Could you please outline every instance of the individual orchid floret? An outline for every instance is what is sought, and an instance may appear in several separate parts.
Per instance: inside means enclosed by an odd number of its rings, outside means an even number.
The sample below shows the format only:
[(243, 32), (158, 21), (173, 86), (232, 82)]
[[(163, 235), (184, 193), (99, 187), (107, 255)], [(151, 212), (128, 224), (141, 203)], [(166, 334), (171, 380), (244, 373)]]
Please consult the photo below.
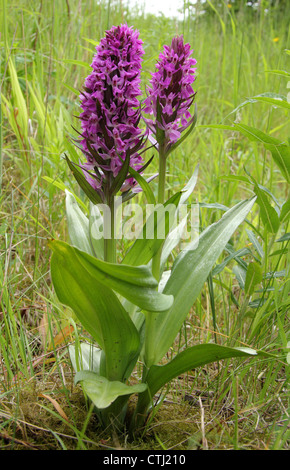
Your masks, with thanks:
[(141, 95), (140, 84), (141, 63), (144, 52), (138, 31), (131, 28), (126, 25), (112, 26), (96, 48), (96, 52), (91, 65), (93, 72), (86, 78), (83, 90), (80, 95), (82, 112), (80, 116), (82, 131), (79, 143), (82, 151), (86, 157), (86, 162), (80, 164), (87, 182), (94, 190), (98, 192), (103, 202), (119, 190), (131, 188), (136, 185), (136, 180), (129, 175), (129, 166), (140, 173), (144, 165), (140, 151), (144, 146), (144, 133), (139, 126), (141, 111), (138, 96)]
[(182, 132), (195, 123), (195, 116), (192, 117), (189, 109), (194, 100), (195, 94), (192, 85), (195, 80), (195, 69), (196, 60), (190, 57), (192, 53), (189, 44), (184, 44), (183, 37), (179, 36), (173, 39), (170, 47), (166, 45), (163, 52), (159, 55), (159, 59), (156, 65), (156, 70), (152, 75), (150, 82), (151, 86), (147, 88), (147, 97), (144, 102), (145, 106), (143, 112), (152, 116), (152, 118), (144, 118), (152, 137), (155, 136), (158, 145), (164, 144), (165, 151), (168, 150), (180, 139)]

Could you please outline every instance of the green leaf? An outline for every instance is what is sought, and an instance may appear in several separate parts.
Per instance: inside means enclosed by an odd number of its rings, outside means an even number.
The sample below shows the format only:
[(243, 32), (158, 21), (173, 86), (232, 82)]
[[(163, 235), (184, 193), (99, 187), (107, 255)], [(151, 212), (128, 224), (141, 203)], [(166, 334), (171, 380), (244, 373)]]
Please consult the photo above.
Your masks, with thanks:
[(100, 283), (94, 274), (86, 269), (80, 261), (76, 254), (79, 250), (61, 242), (52, 241), (51, 245), (53, 252), (51, 260), (51, 278), (59, 301), (72, 309), (83, 326), (105, 352), (106, 372), (107, 377), (111, 379), (123, 380), (126, 374), (127, 369), (134, 358), (138, 357), (140, 345), (139, 333), (114, 292), (109, 287)]
[(195, 169), (193, 174), (185, 186), (182, 190), (182, 192), (179, 204), (183, 204), (186, 203), (193, 191), (196, 185), (198, 177), (199, 165), (197, 165)]
[[(166, 239), (163, 246), (162, 251), (160, 265), (161, 274), (162, 273), (165, 263), (175, 247), (177, 246), (181, 239), (185, 228), (187, 223), (188, 214), (182, 218), (176, 226), (171, 230)], [(197, 165), (192, 176), (181, 192), (181, 197), (178, 205), (177, 212), (182, 217), (183, 214), (180, 214), (180, 206), (186, 203), (195, 188), (198, 176), (199, 165)]]
[(181, 220), (181, 221), (169, 234), (166, 239), (162, 248), (161, 258), (160, 263), (160, 268), (161, 274), (167, 261), (167, 260), (172, 252), (176, 247), (180, 241), (182, 237), (183, 230), (185, 229), (187, 222), (187, 216)]
[(73, 162), (70, 161), (66, 155), (65, 156), (65, 157), (69, 167), (71, 170), (75, 178), (82, 190), (83, 190), (90, 200), (92, 202), (95, 204), (102, 203), (102, 201), (99, 195), (92, 187), (87, 181), (83, 173), (78, 170)]
[(77, 65), (86, 68), (90, 70), (92, 70), (91, 66), (86, 62), (80, 60), (68, 59), (63, 59), (63, 62), (68, 64)]
[(89, 38), (85, 37), (81, 38), (86, 41), (95, 46), (95, 47), (99, 45), (99, 41), (93, 40)]
[(282, 107), (287, 109), (290, 110), (290, 105), (288, 102), (286, 97), (282, 95), (279, 95), (271, 93), (262, 93), (264, 94), (257, 95), (251, 98), (250, 100), (254, 102), (256, 101), (274, 105), (276, 107)]
[[(283, 142), (266, 134), (258, 129), (248, 126), (242, 123), (234, 123), (233, 126), (227, 125), (202, 125), (198, 127), (204, 128), (221, 129), (225, 130), (238, 131), (240, 132), (251, 140), (262, 143), (266, 149), (270, 151), (274, 160), (287, 182), (290, 182), (290, 146)], [(248, 103), (246, 101), (243, 105)]]
[(239, 123), (235, 123), (234, 125), (236, 129), (242, 133), (250, 139), (255, 141), (260, 142), (270, 151), (275, 162), (284, 176), (287, 182), (290, 182), (290, 149), (289, 145), (285, 144), (277, 139), (270, 136), (255, 128)]
[(245, 218), (254, 204), (256, 198), (250, 198), (252, 199), (241, 202), (226, 212), (220, 220), (206, 229), (200, 236), (198, 240), (194, 240), (189, 246), (178, 255), (174, 263), (171, 275), (163, 291), (164, 294), (170, 294), (174, 296), (174, 301), (172, 307), (167, 312), (156, 315), (152, 314), (146, 316), (146, 323), (147, 331), (145, 341), (145, 355), (146, 363), (148, 367), (159, 362), (169, 349), (172, 344), (193, 304), (197, 298), (212, 268), (236, 229)]
[(260, 257), (261, 258), (263, 258), (264, 254), (264, 253), (263, 249), (261, 245), (257, 239), (253, 232), (248, 229), (246, 229), (246, 231), (248, 235), (250, 241), (256, 250)]
[[(8, 62), (8, 66), (10, 77), (12, 91), (13, 101), (14, 99), (13, 105), (17, 108), (18, 112), (17, 117), (17, 125), (21, 133), (25, 139), (28, 134), (28, 112), (25, 98), (22, 92), (17, 74), (17, 72), (12, 59), (9, 54)], [(15, 109), (14, 112), (15, 114)]]
[[(157, 252), (164, 241), (172, 225), (169, 222), (174, 219), (177, 208), (181, 197), (181, 193), (177, 193), (169, 199), (164, 205), (160, 204), (154, 205), (154, 211), (149, 216), (139, 236), (125, 255), (123, 259), (122, 263), (133, 266), (144, 265), (148, 264), (148, 263)], [(164, 228), (164, 237), (158, 237), (158, 227)]]
[(290, 239), (290, 233), (285, 233), (283, 236), (276, 240), (278, 242), (282, 242), (289, 241)]
[(66, 190), (66, 215), (67, 219), (68, 231), (70, 239), (72, 245), (89, 254), (93, 256), (95, 252), (93, 252), (90, 240), (89, 231), (89, 220), (84, 214), (79, 207), (75, 198), (70, 192)]
[(106, 408), (114, 401), (120, 396), (129, 395), (136, 393), (141, 393), (145, 391), (147, 387), (145, 383), (130, 386), (123, 383), (119, 381), (110, 381), (106, 378), (99, 375), (93, 372), (87, 371), (81, 371), (76, 374), (75, 379), (75, 383), (81, 382), (84, 390), (94, 404), (98, 409), (102, 409)]
[(241, 266), (237, 265), (235, 266), (234, 266), (232, 270), (236, 277), (239, 285), (241, 289), (244, 289), (245, 287), (246, 269)]
[(286, 71), (282, 70), (265, 70), (266, 73), (270, 73), (279, 75), (281, 76), (290, 77), (290, 73)]
[(139, 184), (143, 191), (146, 197), (149, 204), (156, 204), (156, 200), (153, 192), (148, 182), (136, 171), (132, 168), (130, 166), (129, 171), (129, 173), (134, 177)]
[(250, 262), (248, 266), (246, 275), (245, 284), (245, 293), (249, 295), (249, 296), (252, 295), (255, 289), (255, 286), (261, 282), (263, 278), (263, 272), (260, 264), (256, 262)]
[(82, 370), (86, 370), (94, 372), (100, 375), (101, 362), (104, 356), (104, 351), (97, 347), (87, 343), (81, 343), (79, 349), (75, 344), (69, 346), (69, 352), (71, 361), (75, 372)]
[(252, 253), (251, 252), (248, 248), (243, 248), (235, 252), (234, 251), (229, 254), (225, 259), (212, 270), (212, 275), (213, 277), (220, 273), (231, 260), (233, 259), (239, 264), (243, 267), (247, 264), (245, 262), (241, 260), (241, 257)]
[(166, 311), (172, 304), (174, 298), (170, 295), (164, 295), (157, 292), (157, 282), (150, 270), (147, 266), (131, 266), (114, 264), (99, 260), (78, 249), (60, 241), (52, 241), (50, 244), (53, 251), (60, 259), (64, 258), (70, 268), (70, 264), (76, 269), (76, 274), (71, 269), (71, 275), (76, 275), (76, 280), (81, 282), (78, 272), (83, 271), (83, 278), (82, 283), (86, 282), (86, 275), (90, 276), (97, 283), (114, 290), (131, 302), (143, 309), (150, 311)]
[(276, 211), (270, 204), (264, 191), (261, 190), (260, 186), (255, 183), (255, 192), (258, 197), (257, 202), (260, 208), (261, 217), (265, 228), (272, 233), (277, 233), (280, 224), (279, 221), (279, 217)]
[(250, 358), (257, 356), (257, 352), (250, 348), (232, 348), (209, 343), (193, 346), (180, 353), (171, 361), (164, 365), (155, 365), (151, 366), (146, 377), (146, 382), (149, 389), (140, 395), (137, 408), (137, 413), (142, 410), (144, 412), (150, 404), (153, 397), (163, 386), (179, 375), (191, 370), (219, 360), (236, 357)]
[(130, 162), (130, 154), (128, 153), (123, 163), (122, 162), (122, 166), (117, 175), (114, 179), (112, 184), (110, 188), (110, 191), (111, 195), (115, 195), (119, 190), (122, 186), (125, 180), (128, 173)]

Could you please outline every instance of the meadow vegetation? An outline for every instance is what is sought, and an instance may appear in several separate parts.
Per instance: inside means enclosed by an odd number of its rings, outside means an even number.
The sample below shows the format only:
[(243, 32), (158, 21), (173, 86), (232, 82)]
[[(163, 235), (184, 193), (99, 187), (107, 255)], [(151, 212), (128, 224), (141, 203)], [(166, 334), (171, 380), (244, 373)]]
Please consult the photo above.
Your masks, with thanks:
[[(206, 14), (200, 1), (196, 9), (184, 2), (183, 20), (170, 19), (160, 14), (144, 15), (141, 6), (130, 7), (123, 1), (39, 0), (2, 0), (0, 6), (1, 35), (0, 180), (1, 184), (0, 235), (0, 449), (95, 449), (210, 449), (281, 450), (289, 447), (289, 294), (290, 290), (289, 267), (290, 96), (289, 53), (290, 45), (289, 10), (284, 2), (274, 2), (272, 8), (265, 2), (255, 9), (240, 2), (239, 10), (226, 2), (207, 1)], [(85, 399), (79, 386), (74, 384), (68, 345), (87, 336), (70, 310), (63, 307), (57, 299), (50, 278), (50, 239), (68, 240), (65, 206), (65, 188), (76, 195), (84, 212), (88, 210), (87, 198), (77, 185), (64, 159), (64, 153), (70, 151), (69, 137), (75, 135), (71, 127), (79, 128), (79, 90), (89, 72), (96, 44), (110, 26), (125, 23), (139, 30), (145, 51), (142, 74), (142, 88), (145, 98), (145, 85), (163, 47), (178, 32), (192, 46), (197, 63), (196, 100), (198, 118), (194, 132), (170, 157), (166, 194), (167, 198), (183, 186), (199, 163), (199, 178), (190, 202), (198, 201), (200, 210), (200, 230), (219, 219), (226, 209), (256, 193), (257, 200), (247, 219), (234, 234), (211, 273), (180, 332), (168, 358), (185, 345), (213, 342), (229, 346), (245, 346), (268, 352), (273, 356), (246, 360), (234, 359), (221, 361), (189, 372), (172, 382), (162, 397), (155, 396), (156, 406), (139, 437), (133, 440), (124, 433), (107, 433), (99, 427), (93, 408)], [(155, 157), (145, 173), (149, 178), (159, 170)], [(156, 193), (157, 183), (154, 179), (150, 184)], [(136, 196), (142, 204), (145, 194)], [(137, 365), (135, 373), (137, 379), (140, 373)]]

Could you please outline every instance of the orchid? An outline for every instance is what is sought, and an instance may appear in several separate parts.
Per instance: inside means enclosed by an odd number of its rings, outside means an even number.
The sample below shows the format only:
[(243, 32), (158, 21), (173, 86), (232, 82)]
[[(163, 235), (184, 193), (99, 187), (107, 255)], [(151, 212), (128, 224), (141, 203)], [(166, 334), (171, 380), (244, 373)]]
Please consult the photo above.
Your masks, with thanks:
[[(153, 405), (154, 395), (174, 378), (191, 369), (214, 361), (232, 357), (253, 357), (258, 353), (250, 348), (235, 348), (214, 344), (198, 344), (184, 349), (168, 362), (167, 355), (212, 269), (234, 232), (247, 216), (256, 198), (240, 202), (226, 212), (220, 220), (203, 231), (197, 239), (193, 239), (174, 257), (174, 248), (178, 246), (181, 236), (171, 237), (187, 217), (175, 227), (170, 216), (176, 218), (182, 205), (187, 205), (197, 180), (197, 168), (184, 188), (165, 202), (166, 161), (168, 156), (189, 134), (195, 125), (196, 115), (191, 116), (190, 107), (196, 95), (191, 86), (195, 79), (195, 59), (190, 58), (191, 52), (189, 44), (184, 44), (182, 36), (174, 38), (170, 47), (165, 45), (152, 78), (143, 112), (152, 115), (152, 120), (143, 116), (148, 128), (143, 134), (139, 126), (141, 116), (138, 104), (141, 60), (144, 52), (136, 31), (123, 25), (111, 28), (101, 41), (92, 65), (93, 71), (86, 80), (81, 99), (82, 113), (80, 117), (82, 126), (80, 146), (88, 161), (80, 164), (83, 174), (70, 161), (70, 166), (78, 182), (87, 194), (94, 209), (88, 218), (78, 205), (76, 199), (68, 191), (66, 202), (68, 228), (71, 244), (56, 240), (52, 241), (51, 277), (59, 301), (72, 309), (78, 320), (90, 335), (91, 342), (77, 342), (68, 349), (75, 374), (75, 383), (81, 383), (83, 390), (95, 406), (100, 423), (105, 427), (117, 425), (125, 426), (130, 394), (138, 394), (138, 401), (134, 412), (130, 416), (129, 430), (132, 434), (143, 426)], [(106, 217), (101, 215), (98, 202), (107, 203), (109, 210), (113, 209), (113, 198), (118, 190), (126, 191), (135, 184), (135, 179), (141, 185), (148, 200), (157, 209), (146, 220), (141, 231), (125, 253), (121, 252), (117, 263), (115, 240), (92, 236), (92, 226), (106, 224)], [(141, 156), (146, 131), (156, 142), (159, 162), (158, 198), (141, 175), (144, 166)], [(142, 377), (138, 383), (129, 379), (138, 361), (142, 366)], [(164, 267), (171, 255), (174, 259), (171, 269), (165, 273)], [(161, 223), (166, 227), (160, 239), (157, 234)]]
[(194, 122), (194, 118), (191, 116), (190, 107), (194, 100), (195, 94), (192, 85), (196, 78), (195, 73), (196, 69), (193, 67), (196, 63), (196, 59), (189, 57), (193, 54), (189, 44), (184, 44), (183, 36), (178, 36), (172, 39), (171, 46), (164, 45), (164, 52), (160, 54), (159, 59), (156, 65), (157, 70), (153, 73), (150, 81), (151, 87), (147, 88), (147, 97), (144, 102), (145, 106), (144, 113), (152, 114), (152, 118), (144, 118), (147, 124), (151, 135), (155, 135), (158, 144), (164, 147), (165, 155), (169, 150), (180, 138), (182, 133)]
[(79, 166), (83, 173), (83, 177), (73, 163), (67, 160), (77, 180), (93, 203), (103, 203), (108, 204), (112, 217), (104, 217), (104, 223), (110, 236), (105, 240), (105, 256), (106, 260), (115, 262), (116, 252), (114, 217), (114, 197), (120, 191), (126, 196), (130, 193), (140, 192), (141, 188), (137, 184), (137, 179), (129, 173), (136, 172), (140, 174), (145, 167), (140, 151), (143, 149), (146, 133), (139, 126), (141, 115), (141, 108), (138, 99), (141, 93), (140, 86), (140, 78), (142, 58), (144, 52), (138, 31), (124, 24), (110, 29), (97, 47), (91, 66), (93, 71), (86, 79), (80, 96), (82, 112), (79, 117), (81, 122), (82, 131), (78, 141), (79, 147), (86, 158), (86, 163), (79, 162)]
[(140, 152), (144, 146), (145, 132), (138, 126), (142, 115), (138, 98), (141, 94), (140, 85), (140, 78), (142, 58), (144, 52), (138, 31), (125, 25), (114, 27), (109, 30), (96, 48), (96, 53), (91, 64), (92, 72), (86, 79), (80, 96), (82, 112), (79, 117), (81, 122), (82, 131), (80, 134), (81, 138), (78, 142), (82, 151), (86, 158), (86, 163), (79, 162), (86, 180), (99, 196), (102, 202), (109, 203), (118, 190), (124, 192), (134, 188), (137, 183), (134, 177), (130, 177), (129, 171), (130, 167), (139, 172), (143, 169), (144, 163)]

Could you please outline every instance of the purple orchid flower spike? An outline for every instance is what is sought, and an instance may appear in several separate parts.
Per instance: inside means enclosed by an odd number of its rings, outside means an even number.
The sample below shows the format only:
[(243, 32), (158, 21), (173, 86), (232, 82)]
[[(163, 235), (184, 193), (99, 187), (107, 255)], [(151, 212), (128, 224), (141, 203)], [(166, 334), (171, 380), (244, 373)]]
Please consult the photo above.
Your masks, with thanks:
[(141, 115), (141, 109), (138, 97), (141, 93), (140, 86), (141, 63), (144, 51), (142, 46), (143, 42), (139, 39), (139, 32), (126, 25), (112, 26), (96, 48), (96, 52), (91, 65), (93, 71), (86, 79), (80, 96), (82, 112), (79, 117), (81, 121), (82, 132), (78, 134), (82, 137), (78, 142), (79, 146), (86, 158), (86, 162), (79, 165), (82, 170), (83, 175), (74, 168), (74, 173), (78, 181), (89, 197), (95, 192), (94, 198), (107, 203), (119, 190), (127, 191), (136, 186), (137, 182), (130, 174), (130, 168), (142, 173), (144, 165), (140, 151), (144, 148), (147, 131), (142, 130), (139, 126)]
[(164, 51), (159, 55), (159, 59), (156, 65), (156, 72), (152, 73), (151, 86), (147, 90), (147, 97), (144, 102), (145, 106), (143, 112), (153, 117), (144, 119), (148, 127), (151, 142), (153, 142), (155, 137), (158, 147), (163, 146), (165, 155), (181, 140), (181, 134), (188, 128), (193, 129), (196, 119), (196, 114), (192, 117), (189, 109), (194, 100), (196, 94), (192, 88), (192, 84), (195, 80), (195, 68), (196, 60), (190, 57), (192, 53), (189, 44), (184, 44), (183, 36), (178, 36), (172, 39), (171, 46), (164, 46)]

